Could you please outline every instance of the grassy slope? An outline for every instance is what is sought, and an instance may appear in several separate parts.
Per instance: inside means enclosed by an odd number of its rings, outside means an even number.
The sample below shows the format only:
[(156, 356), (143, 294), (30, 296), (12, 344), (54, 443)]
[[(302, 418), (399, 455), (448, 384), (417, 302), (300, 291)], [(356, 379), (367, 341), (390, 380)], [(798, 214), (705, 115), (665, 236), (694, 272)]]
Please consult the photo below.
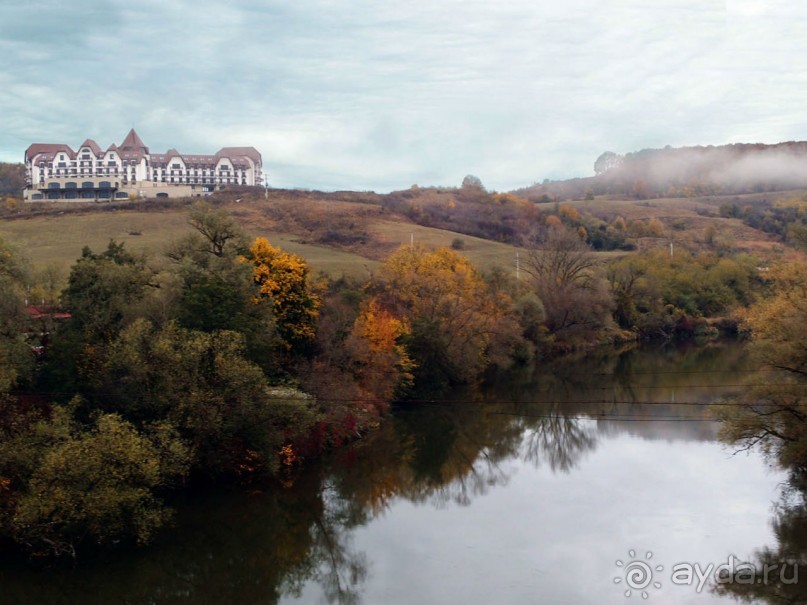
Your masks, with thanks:
[[(80, 256), (81, 250), (86, 244), (95, 250), (104, 248), (110, 238), (123, 242), (133, 251), (160, 252), (168, 242), (190, 232), (185, 210), (150, 212), (121, 211), (92, 214), (71, 214), (0, 221), (0, 237), (11, 243), (37, 266), (55, 264), (65, 270)], [(495, 265), (511, 266), (516, 252), (512, 246), (443, 230), (390, 221), (378, 221), (369, 227), (383, 241), (396, 245), (408, 244), (412, 233), (416, 241), (431, 247), (450, 246), (456, 237), (464, 241), (463, 252), (482, 270)], [(343, 274), (355, 277), (365, 276), (379, 265), (378, 261), (349, 252), (301, 242), (299, 236), (256, 228), (254, 224), (246, 224), (249, 235), (267, 237), (272, 243), (306, 258), (314, 269), (336, 277)]]
[[(271, 242), (306, 258), (314, 269), (336, 277), (343, 275), (361, 278), (378, 267), (379, 243), (388, 250), (410, 243), (410, 237), (431, 247), (450, 246), (457, 237), (463, 241), (463, 253), (482, 270), (495, 266), (513, 267), (516, 248), (508, 245), (444, 230), (418, 226), (402, 218), (378, 215), (372, 205), (318, 198), (314, 193), (308, 194), (311, 213), (318, 214), (325, 208), (336, 214), (365, 212), (368, 231), (374, 235), (374, 248), (357, 246), (350, 252), (305, 242), (303, 237), (289, 233), (265, 217), (266, 208), (263, 201), (240, 205), (228, 204), (251, 235), (267, 237)], [(0, 237), (16, 246), (37, 266), (56, 264), (66, 271), (79, 255), (83, 246), (88, 245), (96, 250), (104, 247), (110, 238), (125, 242), (131, 250), (159, 253), (167, 243), (189, 231), (186, 208), (179, 207), (149, 211), (88, 212), (79, 214), (63, 213), (0, 221)], [(677, 241), (699, 242), (707, 225), (712, 224), (721, 232), (729, 234), (741, 248), (757, 251), (769, 249), (774, 245), (772, 238), (761, 232), (744, 226), (739, 220), (721, 218), (718, 213), (720, 205), (725, 203), (750, 204), (764, 200), (801, 195), (805, 192), (684, 199), (623, 200), (600, 198), (594, 200), (563, 202), (601, 216), (622, 216), (628, 219), (659, 218), (667, 224), (678, 222), (681, 229), (670, 232)]]
[[(82, 247), (87, 245), (97, 251), (105, 247), (110, 238), (125, 242), (128, 248), (134, 251), (147, 251), (158, 254), (167, 243), (190, 231), (185, 210), (178, 209), (151, 213), (122, 211), (116, 212), (100, 212), (96, 214), (71, 214), (23, 219), (0, 221), (0, 237), (11, 243), (36, 266), (55, 264), (66, 272), (69, 267), (80, 255)], [(334, 276), (343, 274), (360, 277), (376, 266), (377, 262), (346, 252), (298, 242), (295, 235), (260, 231), (248, 228), (251, 235), (267, 237), (271, 242), (308, 259), (315, 271), (322, 271)], [(141, 235), (130, 235), (134, 231), (138, 231)]]
[(450, 231), (391, 221), (380, 221), (372, 224), (371, 229), (379, 238), (396, 245), (409, 245), (414, 235), (414, 241), (429, 247), (450, 247), (455, 239), (463, 240), (463, 248), (459, 251), (466, 256), (478, 267), (484, 270), (496, 265), (503, 266), (513, 266), (515, 255), (515, 248), (509, 245), (466, 235)]

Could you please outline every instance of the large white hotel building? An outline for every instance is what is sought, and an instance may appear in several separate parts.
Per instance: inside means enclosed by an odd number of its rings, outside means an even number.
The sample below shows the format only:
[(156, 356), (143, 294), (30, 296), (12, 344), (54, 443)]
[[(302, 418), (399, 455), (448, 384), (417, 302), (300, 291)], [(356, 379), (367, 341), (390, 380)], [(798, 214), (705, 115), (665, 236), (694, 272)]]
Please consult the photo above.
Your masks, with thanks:
[(258, 186), (263, 184), (262, 161), (260, 153), (253, 147), (224, 147), (214, 155), (182, 154), (172, 149), (163, 154), (152, 154), (133, 128), (119, 146), (113, 144), (104, 152), (95, 141), (87, 139), (75, 152), (66, 144), (32, 144), (25, 152), (26, 180), (25, 201), (109, 201), (115, 199), (181, 197), (200, 197), (230, 185)]

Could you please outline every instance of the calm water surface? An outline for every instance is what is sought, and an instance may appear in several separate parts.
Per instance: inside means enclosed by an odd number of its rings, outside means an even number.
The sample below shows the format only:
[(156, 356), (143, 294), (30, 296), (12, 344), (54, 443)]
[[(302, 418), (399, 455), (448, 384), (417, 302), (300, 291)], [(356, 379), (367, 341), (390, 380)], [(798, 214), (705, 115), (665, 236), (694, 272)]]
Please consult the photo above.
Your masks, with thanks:
[[(181, 503), (176, 526), (151, 547), (100, 561), (82, 561), (75, 570), (33, 571), (11, 565), (0, 568), (0, 603), (206, 603), (523, 604), (589, 604), (645, 602), (638, 588), (626, 598), (626, 567), (634, 558), (650, 563), (654, 580), (644, 588), (649, 603), (732, 603), (732, 597), (718, 595), (711, 580), (698, 591), (696, 575), (690, 587), (671, 582), (672, 567), (683, 562), (704, 569), (726, 563), (731, 555), (750, 561), (806, 552), (807, 532), (803, 508), (782, 506), (783, 473), (770, 469), (757, 453), (736, 455), (717, 440), (718, 424), (711, 420), (711, 404), (740, 389), (749, 372), (743, 347), (730, 343), (690, 349), (651, 349), (618, 353), (498, 376), (494, 386), (479, 392), (456, 392), (434, 402), (400, 408), (379, 432), (269, 489), (195, 497)], [(753, 589), (762, 602), (806, 602), (792, 595), (794, 588), (772, 580)], [(776, 600), (786, 592), (790, 601)]]

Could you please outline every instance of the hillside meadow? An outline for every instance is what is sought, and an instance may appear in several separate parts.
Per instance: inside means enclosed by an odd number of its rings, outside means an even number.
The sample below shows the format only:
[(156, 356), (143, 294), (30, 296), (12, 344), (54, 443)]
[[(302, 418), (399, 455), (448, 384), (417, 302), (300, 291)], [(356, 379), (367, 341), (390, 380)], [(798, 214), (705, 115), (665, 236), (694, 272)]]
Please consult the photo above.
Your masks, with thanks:
[[(514, 268), (517, 246), (447, 229), (426, 226), (392, 207), (388, 201), (402, 192), (386, 196), (357, 192), (330, 193), (272, 190), (268, 199), (254, 192), (226, 192), (214, 202), (227, 210), (251, 237), (264, 237), (285, 250), (303, 256), (315, 271), (333, 277), (367, 278), (397, 247), (415, 242), (431, 248), (453, 246), (484, 272), (495, 266)], [(23, 205), (14, 212), (6, 211), (0, 221), (0, 236), (14, 247), (36, 267), (55, 266), (65, 275), (85, 245), (100, 250), (112, 239), (124, 243), (132, 251), (159, 254), (169, 243), (190, 232), (187, 200), (169, 203), (137, 202), (110, 207), (70, 204)], [(755, 206), (806, 194), (802, 191), (759, 194), (641, 200), (599, 196), (589, 200), (575, 200), (534, 205), (539, 212), (552, 212), (562, 205), (609, 223), (622, 216), (626, 221), (660, 220), (664, 227), (663, 237), (642, 237), (638, 242), (640, 249), (667, 245), (670, 240), (695, 249), (703, 245), (710, 228), (735, 249), (765, 256), (781, 253), (785, 248), (774, 237), (744, 224), (740, 219), (720, 215), (722, 205)], [(435, 200), (434, 190), (425, 189), (404, 193), (413, 207)], [(619, 258), (629, 251), (596, 252), (603, 259)], [(440, 191), (438, 197), (453, 200), (456, 195), (450, 190)]]

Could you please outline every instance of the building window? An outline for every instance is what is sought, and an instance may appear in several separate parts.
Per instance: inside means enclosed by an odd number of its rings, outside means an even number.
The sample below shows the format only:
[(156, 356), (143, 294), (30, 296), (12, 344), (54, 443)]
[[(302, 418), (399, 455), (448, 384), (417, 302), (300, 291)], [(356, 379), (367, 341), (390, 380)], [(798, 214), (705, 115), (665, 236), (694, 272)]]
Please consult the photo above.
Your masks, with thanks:
[(92, 189), (94, 188), (94, 184), (93, 182), (85, 181), (86, 182), (82, 182), (82, 189)]

